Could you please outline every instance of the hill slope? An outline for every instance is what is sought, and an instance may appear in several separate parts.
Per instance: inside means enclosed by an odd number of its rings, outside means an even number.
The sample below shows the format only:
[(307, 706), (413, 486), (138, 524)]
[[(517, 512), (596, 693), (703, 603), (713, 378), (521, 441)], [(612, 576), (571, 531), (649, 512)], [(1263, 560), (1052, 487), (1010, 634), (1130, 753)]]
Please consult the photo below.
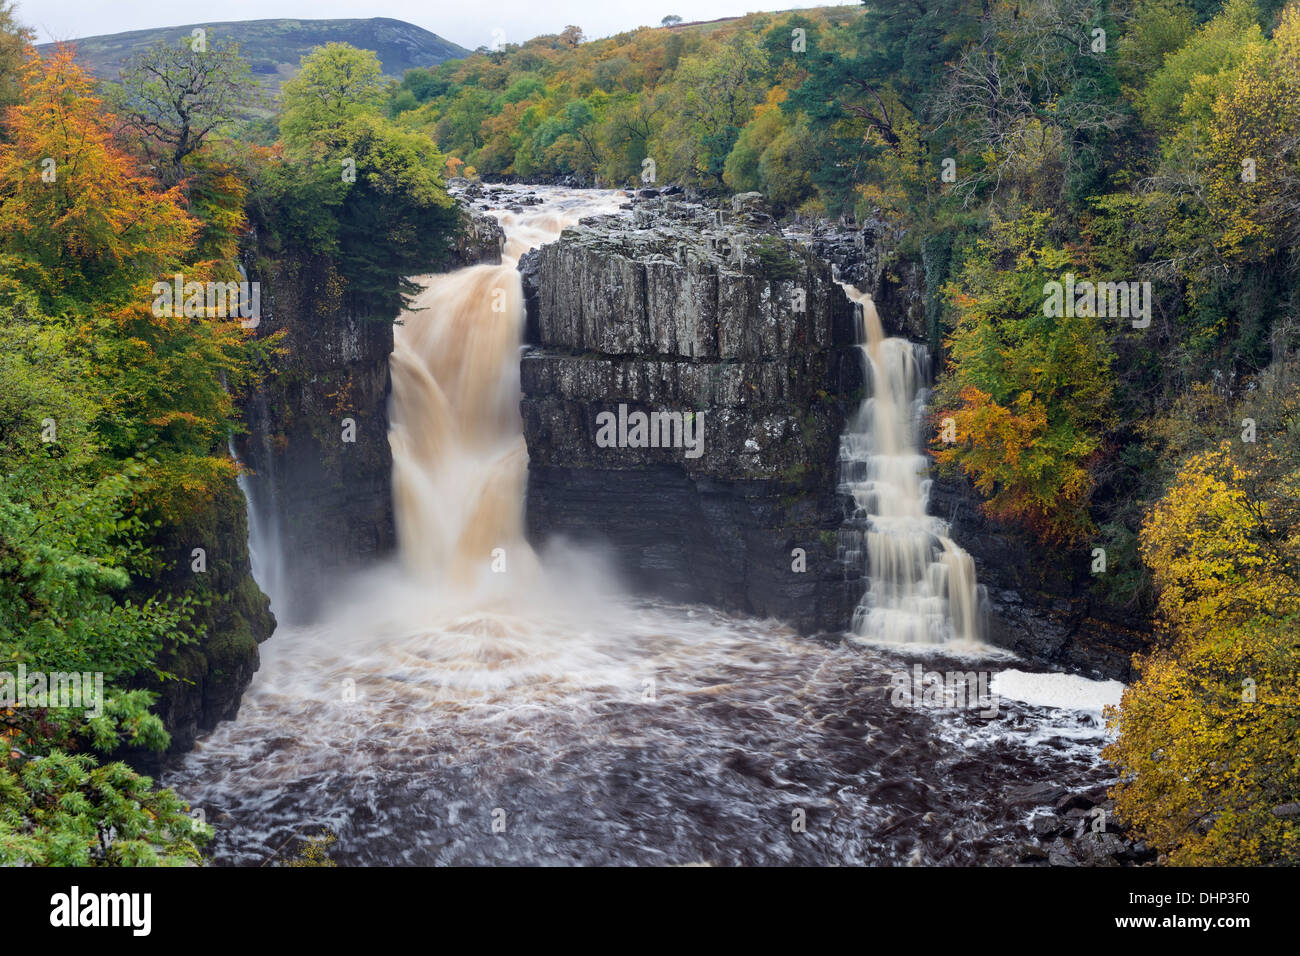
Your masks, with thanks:
[(385, 74), (399, 78), (408, 68), (432, 66), (470, 53), (454, 43), (413, 24), (388, 18), (315, 20), (279, 19), (193, 24), (75, 39), (78, 60), (96, 77), (114, 80), (123, 61), (161, 39), (174, 43), (197, 27), (206, 28), (209, 41), (224, 37), (238, 41), (252, 65), (254, 75), (273, 93), (278, 92), (282, 82), (296, 74), (300, 58), (314, 47), (331, 42), (346, 42), (356, 47), (375, 51), (381, 60)]

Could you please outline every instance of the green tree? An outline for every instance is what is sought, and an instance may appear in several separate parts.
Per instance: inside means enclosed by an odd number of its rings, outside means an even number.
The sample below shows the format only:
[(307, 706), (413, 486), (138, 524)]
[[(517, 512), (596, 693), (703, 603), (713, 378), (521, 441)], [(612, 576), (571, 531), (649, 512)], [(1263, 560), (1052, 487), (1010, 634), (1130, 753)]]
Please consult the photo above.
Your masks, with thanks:
[(992, 516), (1026, 525), (1047, 541), (1070, 541), (1091, 533), (1095, 526), (1087, 508), (1096, 482), (1092, 471), (1114, 419), (1112, 355), (1107, 336), (1096, 317), (1049, 315), (1044, 306), (1048, 284), (1078, 266), (1071, 254), (1052, 245), (1045, 234), (1052, 214), (1029, 212), (1016, 219), (994, 223), (990, 237), (981, 241), (947, 292), (960, 313), (957, 326), (948, 341), (949, 361), (946, 376), (936, 389), (935, 419), (954, 418), (956, 442), (947, 442), (941, 430), (935, 442), (937, 460), (962, 468), (986, 499), (986, 509)]
[(304, 158), (319, 150), (333, 145), (333, 136), (357, 116), (382, 111), (386, 87), (379, 59), (374, 52), (355, 48), (345, 43), (328, 43), (303, 57), (299, 73), (284, 85), (282, 98), (281, 131), (286, 146), (294, 155)]

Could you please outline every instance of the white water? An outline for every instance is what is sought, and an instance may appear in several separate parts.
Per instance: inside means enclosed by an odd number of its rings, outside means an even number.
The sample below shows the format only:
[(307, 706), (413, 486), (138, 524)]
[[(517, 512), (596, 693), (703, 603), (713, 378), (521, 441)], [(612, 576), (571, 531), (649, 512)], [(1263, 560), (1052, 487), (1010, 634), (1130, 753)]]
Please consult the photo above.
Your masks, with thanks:
[(981, 639), (980, 600), (972, 558), (950, 539), (948, 523), (927, 513), (929, 485), (927, 457), (920, 451), (920, 420), (927, 396), (928, 354), (924, 347), (901, 338), (886, 337), (871, 296), (845, 284), (846, 295), (860, 306), (864, 326), (861, 347), (870, 374), (869, 393), (841, 442), (841, 487), (854, 497), (859, 531), (847, 533), (853, 543), (848, 558), (862, 561), (870, 584), (854, 614), (852, 629), (859, 638), (890, 643), (953, 643), (975, 647)]
[[(228, 451), (231, 457), (240, 467), (237, 484), (244, 497), (248, 528), (248, 547), (252, 576), (262, 591), (269, 599), (272, 613), (285, 611), (284, 561), (279, 532), (279, 522), (275, 519), (278, 509), (259, 500), (262, 492), (275, 486), (273, 481), (258, 483), (245, 471), (232, 439), (228, 443)], [(268, 447), (266, 459), (270, 468), (275, 458)]]

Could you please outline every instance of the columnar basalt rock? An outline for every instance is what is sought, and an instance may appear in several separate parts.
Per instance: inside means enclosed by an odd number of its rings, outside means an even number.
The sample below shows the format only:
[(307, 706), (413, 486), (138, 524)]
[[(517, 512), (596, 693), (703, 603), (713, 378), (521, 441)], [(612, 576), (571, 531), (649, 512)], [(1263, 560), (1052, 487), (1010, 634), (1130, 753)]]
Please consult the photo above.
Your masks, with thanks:
[[(656, 593), (785, 620), (806, 631), (841, 630), (862, 587), (837, 556), (837, 532), (845, 517), (845, 503), (837, 490), (838, 443), (847, 415), (862, 398), (863, 374), (854, 335), (854, 308), (833, 280), (830, 268), (761, 223), (764, 217), (745, 206), (736, 214), (662, 198), (638, 203), (632, 216), (589, 219), (522, 261), (531, 345), (521, 361), (522, 413), (530, 460), (526, 513), (529, 533), (536, 542), (557, 535), (609, 544), (630, 583)], [(671, 441), (638, 444), (635, 432), (622, 427), (614, 448), (600, 436), (602, 414), (620, 415), (659, 412), (698, 416), (704, 442), (697, 458)]]

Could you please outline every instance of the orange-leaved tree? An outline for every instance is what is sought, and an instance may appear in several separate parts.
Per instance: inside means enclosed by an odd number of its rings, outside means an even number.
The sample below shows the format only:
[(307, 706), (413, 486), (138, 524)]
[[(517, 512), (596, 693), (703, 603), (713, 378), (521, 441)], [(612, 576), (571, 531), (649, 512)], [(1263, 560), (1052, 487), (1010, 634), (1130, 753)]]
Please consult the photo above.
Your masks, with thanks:
[(24, 102), (9, 109), (6, 119), (9, 142), (0, 144), (0, 252), (4, 270), (56, 308), (67, 302), (118, 300), (130, 294), (135, 284), (150, 275), (167, 273), (180, 263), (197, 226), (181, 206), (179, 191), (158, 191), (148, 178), (135, 174), (130, 158), (112, 143), (110, 122), (88, 76), (74, 61), (72, 48), (60, 47), (43, 59), (30, 49), (24, 73)]

